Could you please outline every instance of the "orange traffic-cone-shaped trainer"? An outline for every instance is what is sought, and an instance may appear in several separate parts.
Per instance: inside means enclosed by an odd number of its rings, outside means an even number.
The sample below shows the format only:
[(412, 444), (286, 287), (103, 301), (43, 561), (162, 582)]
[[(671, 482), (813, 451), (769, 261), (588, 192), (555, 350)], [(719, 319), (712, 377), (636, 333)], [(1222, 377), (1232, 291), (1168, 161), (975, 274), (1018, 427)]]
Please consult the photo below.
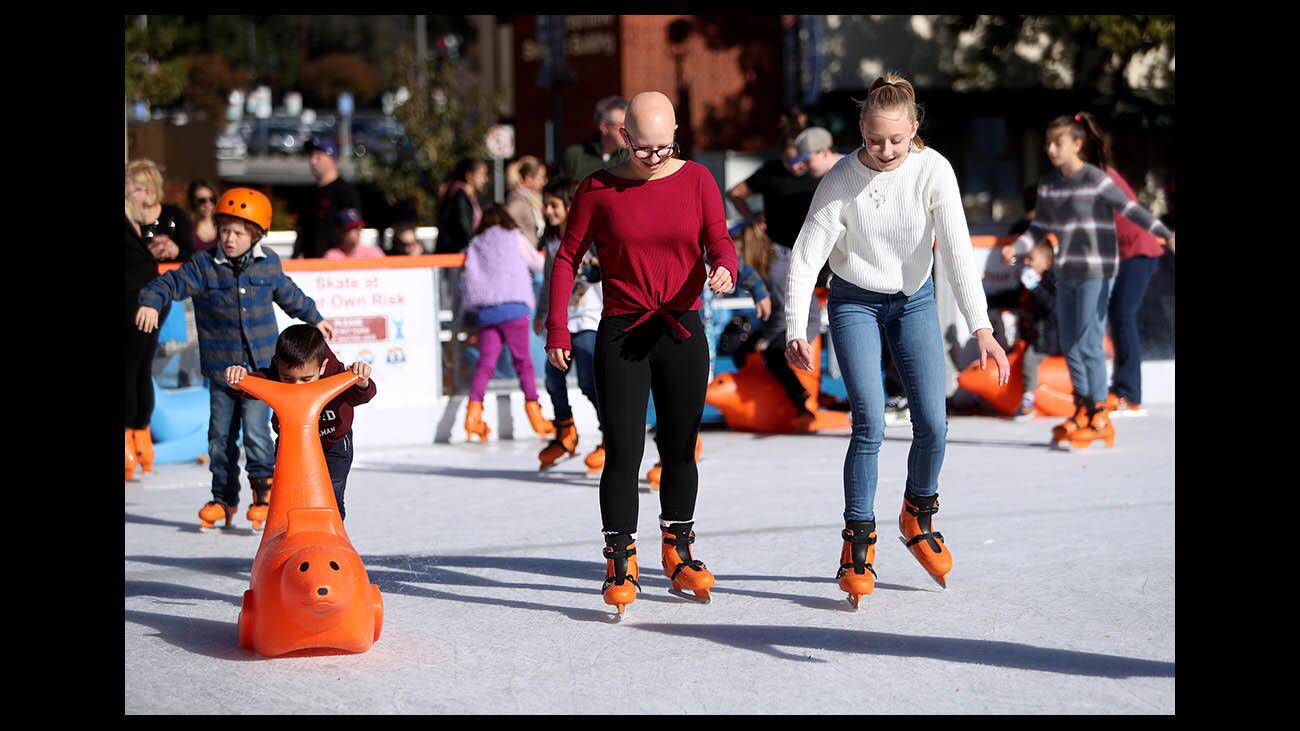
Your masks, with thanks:
[(215, 499), (206, 503), (200, 510), (198, 514), (201, 522), (201, 529), (213, 529), (219, 521), (224, 520), (224, 527), (231, 527), (234, 516), (236, 512), (235, 508)]
[(133, 430), (133, 437), (136, 456), (143, 473), (147, 474), (151, 472), (155, 458), (154, 450), (150, 427), (146, 425), (143, 429)]
[[(695, 535), (692, 529), (693, 521), (681, 523), (672, 523), (662, 528), (663, 542), (662, 549), (663, 571), (672, 583), (672, 593), (708, 604), (711, 598), (709, 590), (714, 586), (715, 576), (707, 570), (703, 562), (693, 559), (690, 547), (695, 541)], [(687, 596), (686, 591), (694, 592), (695, 597)]]
[(539, 401), (525, 401), (525, 410), (531, 426), (535, 433), (544, 438), (556, 434), (556, 427), (553, 422), (544, 418)]
[(636, 557), (635, 539), (631, 534), (605, 534), (606, 545), (603, 552), (607, 563), (605, 580), (602, 589), (602, 596), (605, 603), (616, 607), (620, 620), (623, 614), (625, 606), (635, 601), (639, 587), (639, 569)]
[(574, 456), (579, 442), (578, 432), (572, 418), (556, 420), (555, 425), (557, 431), (555, 437), (538, 454), (540, 465), (539, 469), (545, 470), (553, 466), (564, 458)]
[(1097, 441), (1103, 441), (1108, 448), (1113, 448), (1115, 439), (1115, 431), (1105, 402), (1095, 404), (1089, 411), (1087, 425), (1075, 430), (1069, 437), (1069, 444), (1072, 449), (1085, 449)]
[(249, 589), (245, 591), (237, 624), (240, 646), (271, 657), (304, 650), (366, 652), (382, 634), (383, 604), (379, 588), (370, 582), (361, 557), (348, 538), (333, 491), (319, 435), (319, 415), (327, 403), (359, 380), (356, 374), (347, 372), (306, 384), (282, 383), (251, 375), (236, 386), (265, 402), (274, 410), (281, 426), (272, 493), (259, 548), (252, 564)]
[(876, 526), (874, 521), (846, 521), (846, 527), (842, 532), (843, 544), (837, 576), (839, 587), (848, 594), (848, 601), (855, 609), (859, 606), (860, 598), (873, 592), (876, 575), (873, 565), (875, 557)]
[(585, 461), (589, 478), (598, 474), (603, 470), (605, 459), (605, 446), (603, 439), (596, 449), (586, 456)]
[(946, 588), (946, 576), (952, 569), (952, 556), (945, 544), (941, 533), (933, 529), (933, 517), (938, 511), (939, 506), (937, 494), (926, 497), (912, 497), (905, 495), (899, 518), (900, 539), (935, 582)]
[(130, 481), (135, 479), (135, 470), (138, 463), (132, 430), (126, 428), (125, 433), (125, 480)]
[(479, 441), (486, 442), (490, 433), (490, 429), (483, 420), (483, 403), (480, 401), (470, 401), (468, 404), (465, 422), (466, 436), (467, 441), (473, 441), (474, 436), (478, 436)]
[(267, 518), (272, 485), (272, 478), (250, 478), (250, 485), (253, 498), (246, 515), (254, 530), (261, 531)]
[(1086, 399), (1075, 396), (1075, 411), (1069, 418), (1053, 427), (1051, 435), (1051, 440), (1054, 445), (1062, 446), (1064, 442), (1068, 442), (1075, 431), (1086, 426), (1089, 420), (1089, 405)]

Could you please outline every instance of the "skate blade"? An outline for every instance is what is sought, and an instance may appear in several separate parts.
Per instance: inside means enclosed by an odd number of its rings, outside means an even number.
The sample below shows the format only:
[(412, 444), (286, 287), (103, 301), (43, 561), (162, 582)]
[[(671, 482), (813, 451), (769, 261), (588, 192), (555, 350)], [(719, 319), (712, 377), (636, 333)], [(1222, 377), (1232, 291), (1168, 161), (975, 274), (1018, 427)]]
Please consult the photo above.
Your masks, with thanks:
[[(946, 580), (946, 576), (937, 576), (926, 571), (927, 575), (941, 587), (945, 589), (947, 588)], [(908, 548), (910, 555), (911, 549), (907, 545), (907, 540), (901, 535), (897, 537), (901, 544)], [(924, 565), (922, 565), (923, 571), (924, 569)]]
[(937, 576), (930, 573), (930, 578), (936, 582), (939, 586), (945, 590), (947, 589), (946, 576)]
[(861, 600), (860, 596), (850, 594), (846, 597), (846, 601), (852, 609), (855, 612), (859, 610), (859, 604)]
[(697, 604), (711, 604), (711, 596), (708, 590), (702, 590), (699, 596), (676, 589), (669, 589), (670, 593)]
[(549, 465), (539, 465), (539, 472), (545, 472), (559, 465), (567, 462), (574, 458), (575, 455), (569, 455), (560, 458)]

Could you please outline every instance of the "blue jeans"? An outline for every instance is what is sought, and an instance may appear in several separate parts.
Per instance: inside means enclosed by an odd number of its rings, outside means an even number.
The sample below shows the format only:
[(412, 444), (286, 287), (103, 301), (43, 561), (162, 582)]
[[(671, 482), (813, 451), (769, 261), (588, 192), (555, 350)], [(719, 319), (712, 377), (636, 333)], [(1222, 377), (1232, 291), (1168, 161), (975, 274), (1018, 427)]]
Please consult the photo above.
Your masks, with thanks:
[(885, 393), (880, 375), (882, 327), (907, 392), (914, 438), (909, 451), (906, 495), (916, 497), (936, 495), (946, 444), (947, 423), (944, 354), (932, 279), (909, 297), (901, 293), (883, 294), (864, 290), (838, 277), (832, 278), (828, 305), (830, 329), (852, 409), (852, 434), (844, 465), (845, 521), (873, 521), (879, 447), (883, 441)]
[(1109, 303), (1109, 313), (1115, 352), (1115, 363), (1111, 390), (1132, 403), (1141, 404), (1141, 367), (1142, 355), (1141, 342), (1138, 326), (1138, 314), (1149, 283), (1161, 260), (1157, 257), (1137, 256), (1121, 262)]
[(244, 398), (241, 391), (235, 391), (221, 382), (211, 382), (209, 387), (210, 397), (210, 411), (208, 441), (213, 499), (222, 501), (231, 506), (239, 503), (239, 433), (242, 425), (249, 478), (269, 478), (273, 475), (275, 454), (270, 427), (270, 410), (268, 405), (260, 400)]
[(1057, 296), (1057, 312), (1060, 342), (1067, 365), (1074, 393), (1092, 404), (1105, 401), (1107, 394), (1107, 378), (1104, 345), (1105, 324), (1113, 278), (1090, 278), (1086, 279), (1062, 279), (1058, 281)]
[[(571, 335), (571, 344), (572, 364), (576, 369), (579, 388), (596, 409), (598, 420), (600, 413), (595, 386), (594, 355), (597, 331), (585, 330)], [(562, 371), (551, 365), (548, 359), (545, 369), (545, 387), (551, 399), (556, 420), (572, 418), (572, 409), (568, 399), (567, 382), (568, 371)]]

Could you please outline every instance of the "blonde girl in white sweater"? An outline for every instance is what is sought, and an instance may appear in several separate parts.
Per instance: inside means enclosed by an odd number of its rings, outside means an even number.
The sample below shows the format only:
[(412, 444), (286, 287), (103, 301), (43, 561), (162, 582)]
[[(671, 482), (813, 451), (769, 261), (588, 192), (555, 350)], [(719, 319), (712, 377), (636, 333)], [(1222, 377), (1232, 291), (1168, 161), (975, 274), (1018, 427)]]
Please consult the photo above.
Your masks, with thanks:
[(807, 337), (807, 309), (818, 272), (828, 258), (833, 275), (828, 305), (830, 329), (852, 409), (852, 436), (844, 464), (845, 522), (838, 580), (853, 606), (874, 588), (875, 521), (874, 508), (878, 454), (884, 431), (884, 390), (880, 375), (882, 327), (907, 391), (913, 427), (905, 494), (898, 522), (902, 539), (930, 576), (944, 587), (953, 559), (932, 519), (938, 508), (938, 479), (946, 445), (946, 372), (932, 276), (935, 249), (944, 259), (950, 288), (978, 343), (982, 368), (993, 359), (1003, 385), (1010, 375), (1005, 354), (993, 338), (956, 177), (949, 162), (918, 137), (919, 119), (913, 86), (900, 76), (889, 74), (875, 81), (861, 105), (860, 129), (865, 144), (853, 154), (845, 156), (823, 177), (795, 244), (787, 284), (787, 357), (793, 366), (810, 371), (812, 352)]

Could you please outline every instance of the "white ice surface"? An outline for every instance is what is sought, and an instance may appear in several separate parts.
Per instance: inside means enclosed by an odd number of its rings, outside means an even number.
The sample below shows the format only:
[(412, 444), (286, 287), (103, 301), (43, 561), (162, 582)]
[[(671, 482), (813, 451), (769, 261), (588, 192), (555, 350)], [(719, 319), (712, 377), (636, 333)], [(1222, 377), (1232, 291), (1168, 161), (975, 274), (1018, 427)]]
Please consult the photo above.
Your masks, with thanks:
[[(367, 654), (265, 659), (237, 647), (236, 620), (258, 540), (240, 511), (235, 530), (198, 533), (196, 511), (208, 497), (208, 471), (201, 466), (164, 466), (125, 489), (125, 710), (129, 713), (1102, 713), (1174, 712), (1174, 404), (1151, 404), (1149, 418), (1118, 420), (1116, 448), (1064, 454), (1045, 447), (1052, 419), (1019, 423), (989, 418), (953, 417), (940, 487), (942, 510), (935, 519), (956, 559), (946, 592), (932, 583), (895, 537), (911, 429), (890, 427), (881, 451), (877, 500), (879, 584), (854, 614), (835, 585), (842, 524), (842, 463), (847, 437), (839, 435), (769, 437), (705, 431), (694, 549), (719, 579), (709, 606), (671, 596), (658, 563), (657, 496), (641, 483), (640, 539), (644, 591), (616, 625), (598, 593), (603, 574), (597, 486), (577, 459), (539, 477), (536, 440), (371, 450), (360, 433), (347, 495), (347, 530), (385, 599), (384, 635)], [(594, 435), (584, 435), (581, 455), (594, 445)], [(641, 474), (656, 457), (650, 442)]]

